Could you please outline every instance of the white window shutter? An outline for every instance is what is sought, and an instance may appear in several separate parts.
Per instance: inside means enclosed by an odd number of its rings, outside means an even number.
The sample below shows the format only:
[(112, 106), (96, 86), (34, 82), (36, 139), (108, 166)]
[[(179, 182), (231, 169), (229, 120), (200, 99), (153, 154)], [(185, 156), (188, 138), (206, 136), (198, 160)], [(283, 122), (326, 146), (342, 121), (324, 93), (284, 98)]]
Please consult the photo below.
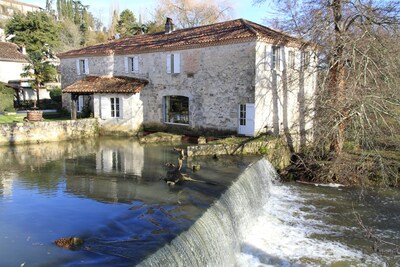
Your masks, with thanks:
[(264, 70), (267, 70), (268, 68), (268, 57), (269, 59), (268, 55), (267, 46), (264, 46)]
[(175, 53), (174, 56), (174, 73), (180, 73), (181, 62), (180, 57), (180, 53)]
[(78, 60), (80, 59), (76, 60), (76, 65), (77, 75), (78, 75), (82, 74), (80, 72), (80, 60)]
[(136, 55), (133, 59), (133, 65), (134, 67), (133, 72), (135, 73), (139, 73), (139, 57), (137, 56)]
[(124, 57), (124, 63), (125, 69), (125, 73), (129, 73), (129, 58), (128, 57)]
[(101, 117), (102, 119), (106, 119), (110, 117), (111, 109), (110, 104), (110, 100), (109, 98), (105, 96), (101, 96), (100, 99), (100, 103)]
[(85, 74), (89, 74), (89, 63), (88, 59), (85, 59), (85, 67), (86, 71)]
[(121, 120), (124, 116), (124, 97), (119, 97), (119, 103), (120, 107), (119, 105), (120, 115)]
[(171, 73), (171, 54), (168, 54), (167, 57), (167, 73)]

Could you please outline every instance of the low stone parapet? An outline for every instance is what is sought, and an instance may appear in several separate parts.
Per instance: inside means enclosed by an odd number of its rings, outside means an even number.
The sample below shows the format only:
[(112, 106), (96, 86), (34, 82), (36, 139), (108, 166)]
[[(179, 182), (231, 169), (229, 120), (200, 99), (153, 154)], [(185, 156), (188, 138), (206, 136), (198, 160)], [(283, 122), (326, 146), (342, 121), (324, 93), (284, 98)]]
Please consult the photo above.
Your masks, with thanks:
[(186, 153), (188, 157), (205, 156), (234, 155), (257, 154), (265, 156), (275, 167), (279, 169), (288, 166), (290, 159), (291, 154), (286, 143), (280, 138), (270, 140), (266, 141), (256, 141), (246, 142), (239, 144), (211, 144), (188, 146), (186, 149)]
[(97, 136), (99, 131), (98, 120), (93, 118), (91, 119), (69, 120), (57, 121), (50, 121), (28, 122), (20, 123), (0, 124), (0, 145), (20, 144), (29, 143), (36, 143), (67, 140), (85, 138)]
[(253, 142), (242, 144), (217, 144), (211, 145), (209, 144), (203, 145), (187, 146), (187, 156), (190, 157), (195, 156), (218, 155), (224, 155), (247, 154), (256, 154), (261, 153), (267, 148), (271, 145), (271, 142), (262, 141), (258, 142)]

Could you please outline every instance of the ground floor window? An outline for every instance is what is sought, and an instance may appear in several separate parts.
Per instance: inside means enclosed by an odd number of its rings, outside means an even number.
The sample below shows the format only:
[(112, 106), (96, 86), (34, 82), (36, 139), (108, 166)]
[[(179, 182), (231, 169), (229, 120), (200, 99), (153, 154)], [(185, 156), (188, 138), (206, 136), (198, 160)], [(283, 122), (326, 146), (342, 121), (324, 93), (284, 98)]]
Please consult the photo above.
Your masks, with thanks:
[(77, 112), (79, 113), (83, 112), (84, 104), (84, 100), (83, 95), (81, 95), (78, 97), (77, 106)]
[(184, 96), (166, 96), (164, 100), (165, 100), (165, 122), (167, 123), (188, 124), (189, 124), (189, 98)]
[(115, 99), (113, 96), (111, 99), (110, 97), (111, 105), (111, 117), (115, 118), (119, 118), (120, 116), (120, 98), (115, 97)]
[(240, 107), (240, 109), (239, 113), (240, 111), (239, 118), (240, 124), (241, 126), (245, 126), (246, 124), (246, 105), (241, 104)]

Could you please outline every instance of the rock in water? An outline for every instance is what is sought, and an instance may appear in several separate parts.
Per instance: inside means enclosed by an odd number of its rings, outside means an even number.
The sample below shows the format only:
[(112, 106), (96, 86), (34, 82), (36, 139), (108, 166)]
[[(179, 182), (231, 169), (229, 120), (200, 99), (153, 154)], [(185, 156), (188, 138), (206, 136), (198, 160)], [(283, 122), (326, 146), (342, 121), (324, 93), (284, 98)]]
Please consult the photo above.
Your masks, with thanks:
[(192, 166), (192, 170), (195, 171), (199, 171), (200, 169), (200, 164), (196, 164)]
[(68, 237), (64, 238), (61, 238), (53, 242), (57, 245), (57, 246), (68, 249), (75, 249), (82, 245), (84, 243), (83, 239), (82, 239), (78, 237)]

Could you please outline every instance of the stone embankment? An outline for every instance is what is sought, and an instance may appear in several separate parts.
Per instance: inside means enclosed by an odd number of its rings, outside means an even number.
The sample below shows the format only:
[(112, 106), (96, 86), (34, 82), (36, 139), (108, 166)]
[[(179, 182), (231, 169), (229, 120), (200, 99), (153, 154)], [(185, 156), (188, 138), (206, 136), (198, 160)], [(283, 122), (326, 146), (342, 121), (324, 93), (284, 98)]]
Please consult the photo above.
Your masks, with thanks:
[(245, 142), (240, 144), (206, 144), (190, 146), (186, 147), (186, 153), (188, 157), (203, 156), (212, 156), (214, 157), (222, 155), (234, 155), (257, 154), (265, 156), (274, 166), (275, 168), (279, 169), (284, 168), (289, 165), (290, 159), (290, 152), (287, 146), (284, 141), (280, 137), (275, 139), (262, 141)]
[(97, 119), (81, 119), (79, 120), (47, 121), (1, 124), (0, 125), (0, 145), (9, 145), (18, 144), (37, 143), (77, 139), (93, 137), (98, 135), (99, 128)]

